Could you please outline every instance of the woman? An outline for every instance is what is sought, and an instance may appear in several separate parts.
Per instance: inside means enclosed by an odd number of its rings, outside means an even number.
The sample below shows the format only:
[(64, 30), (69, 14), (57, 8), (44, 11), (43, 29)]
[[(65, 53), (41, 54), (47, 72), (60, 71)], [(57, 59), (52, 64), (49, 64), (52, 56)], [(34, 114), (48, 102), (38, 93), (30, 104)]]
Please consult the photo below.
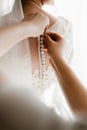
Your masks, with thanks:
[[(21, 92), (19, 88), (17, 92), (14, 88), (14, 90), (10, 91), (6, 89), (2, 89), (0, 92), (0, 128), (3, 130), (8, 129), (9, 126), (9, 130), (18, 129), (18, 130), (31, 129), (43, 129), (45, 130), (47, 129), (51, 130), (49, 129), (55, 130), (53, 129), (61, 130), (59, 129), (66, 130), (86, 130), (87, 128), (87, 119), (85, 118), (79, 117), (79, 120), (73, 122), (71, 121), (65, 121), (58, 117), (54, 111), (55, 110), (50, 109), (44, 105), (44, 104), (39, 101), (32, 91), (31, 92), (29, 88), (27, 89), (20, 89), (22, 90)], [(62, 56), (62, 49), (65, 43), (63, 38), (59, 35), (55, 33), (45, 33), (44, 36), (45, 46), (50, 57), (51, 64), (52, 64), (54, 69), (61, 84), (61, 86), (66, 95), (70, 102), (72, 106), (73, 110), (78, 110), (78, 105), (79, 107), (80, 113), (80, 115), (82, 111), (83, 113), (86, 111), (84, 111), (87, 105), (86, 100), (85, 100), (87, 96), (81, 84), (77, 79), (75, 75), (73, 75), (72, 70), (69, 68), (64, 59)], [(84, 100), (82, 101), (80, 96), (84, 96)], [(78, 98), (74, 98), (76, 94)], [(32, 99), (33, 97), (33, 101), (32, 103)], [(71, 95), (71, 96), (68, 95), (72, 94)], [(38, 121), (37, 119), (38, 116)], [(74, 103), (73, 101), (74, 99)]]
[[(86, 117), (87, 115), (87, 91), (83, 85), (78, 78), (67, 64), (62, 56), (62, 49), (64, 45), (64, 43), (63, 38), (58, 35), (54, 33), (48, 33), (44, 35), (45, 45), (46, 43), (46, 48), (50, 57), (51, 62), (56, 73), (57, 77), (60, 82), (61, 87), (71, 108), (75, 115), (76, 114), (81, 114), (79, 115), (84, 114)], [(53, 42), (52, 37), (55, 37), (56, 40), (54, 41)]]
[[(0, 62), (0, 67), (2, 79), (4, 80), (3, 84), (4, 83), (8, 84), (8, 86), (20, 86), (20, 87), (24, 86), (28, 87), (32, 84), (34, 91), (41, 100), (43, 102), (49, 106), (50, 107), (54, 107), (57, 113), (61, 116), (65, 117), (69, 116), (69, 111), (66, 104), (65, 100), (64, 100), (54, 72), (50, 64), (48, 55), (47, 54), (44, 50), (43, 35), (42, 35), (45, 29), (46, 31), (52, 31), (58, 33), (65, 39), (66, 43), (64, 47), (63, 54), (64, 58), (68, 61), (69, 61), (72, 48), (71, 24), (68, 21), (61, 17), (56, 18), (52, 16), (46, 12), (42, 9), (43, 4), (44, 4), (49, 1), (45, 0), (18, 0), (19, 1), (15, 1), (15, 5), (10, 15), (9, 13), (4, 19), (11, 19), (10, 21), (12, 21), (11, 24), (15, 26), (16, 23), (20, 31), (23, 30), (22, 36), (18, 37), (20, 33), (19, 34), (17, 29), (16, 33), (13, 33), (11, 29), (8, 31), (12, 33), (10, 34), (8, 39), (8, 35), (6, 35), (7, 39), (7, 40), (0, 42), (5, 44), (6, 45), (2, 46), (2, 52)], [(44, 23), (41, 18), (42, 17), (38, 18), (41, 19), (41, 24), (40, 22), (37, 24), (37, 18), (34, 22), (34, 27), (32, 30), (34, 29), (35, 31), (35, 24), (40, 26), (38, 26), (38, 30), (42, 30), (34, 35), (33, 36), (33, 31), (31, 31), (32, 33), (31, 37), (30, 39), (28, 33), (30, 33), (27, 27), (26, 23), (30, 17), (28, 16), (31, 16), (30, 22), (32, 18), (35, 14), (39, 14), (44, 15), (45, 18)], [(20, 11), (19, 11), (15, 13), (19, 8), (19, 6), (21, 11), (21, 5), (20, 2), (22, 2), (23, 11), (25, 16), (23, 21), (22, 22), (24, 26), (23, 27), (25, 28), (22, 28), (19, 26), (23, 17), (21, 12), (21, 18), (20, 15)], [(6, 20), (7, 22), (4, 26), (9, 25), (8, 21)], [(26, 38), (29, 40), (27, 41), (23, 41), (22, 40)], [(5, 41), (8, 41), (8, 46), (4, 46), (7, 45)], [(19, 43), (18, 44), (18, 42), (22, 41), (23, 42)], [(2, 22), (3, 25), (3, 19), (1, 22)], [(47, 30), (46, 28), (48, 25)], [(44, 28), (44, 30), (43, 30), (43, 26)], [(60, 100), (61, 97), (61, 102)]]

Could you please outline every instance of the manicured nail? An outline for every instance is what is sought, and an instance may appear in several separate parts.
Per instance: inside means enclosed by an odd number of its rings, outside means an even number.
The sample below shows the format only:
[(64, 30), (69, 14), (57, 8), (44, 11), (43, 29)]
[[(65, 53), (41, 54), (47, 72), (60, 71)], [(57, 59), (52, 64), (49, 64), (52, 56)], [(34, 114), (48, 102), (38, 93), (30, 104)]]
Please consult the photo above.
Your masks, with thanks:
[(43, 50), (46, 52), (47, 52), (47, 49), (44, 48)]

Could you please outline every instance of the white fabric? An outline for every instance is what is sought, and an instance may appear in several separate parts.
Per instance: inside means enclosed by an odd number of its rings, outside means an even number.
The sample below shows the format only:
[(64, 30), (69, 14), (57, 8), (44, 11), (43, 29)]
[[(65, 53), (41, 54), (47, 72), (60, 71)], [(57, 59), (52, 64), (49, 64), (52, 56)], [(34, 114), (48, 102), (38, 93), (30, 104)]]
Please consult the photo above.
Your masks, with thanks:
[[(32, 57), (30, 55), (30, 51), (28, 41), (27, 39), (19, 43), (14, 47), (6, 54), (2, 57), (0, 59), (0, 74), (1, 78), (3, 75), (4, 79), (4, 84), (2, 85), (11, 86), (25, 86), (23, 85), (28, 86), (29, 84), (33, 84), (30, 82), (32, 82), (31, 77), (31, 59), (28, 57)], [(16, 23), (19, 23), (23, 18), (23, 16), (24, 18), (21, 4), (21, 0), (15, 0), (15, 1), (12, 11), (8, 14), (0, 18), (0, 26), (3, 27), (10, 25), (12, 25)], [(10, 6), (9, 1), (7, 4), (10, 9)], [(0, 5), (2, 5), (2, 3), (0, 0)], [(1, 44), (3, 44), (2, 42)]]
[[(39, 98), (41, 98), (41, 101), (45, 103), (46, 105), (50, 107), (54, 107), (58, 115), (59, 115), (66, 119), (71, 118), (72, 118), (72, 115), (70, 111), (64, 98), (61, 90), (59, 85), (55, 74), (54, 71), (50, 65), (49, 66), (46, 70), (46, 64), (44, 67), (43, 65), (44, 71), (45, 71), (43, 75), (44, 75), (44, 78), (39, 78), (39, 70), (37, 69), (33, 75), (33, 85), (38, 94)], [(65, 40), (64, 52), (63, 55), (66, 61), (69, 62), (70, 60), (71, 55), (72, 51), (72, 24), (62, 17), (58, 17), (57, 22), (47, 31), (55, 32), (61, 35)], [(45, 60), (45, 56), (44, 57), (40, 59), (43, 60), (41, 59)], [(38, 40), (39, 43), (37, 44), (40, 44), (40, 41)], [(41, 53), (44, 54), (44, 52)], [(43, 62), (46, 63), (45, 61)], [(41, 68), (40, 71), (42, 70)]]
[(0, 0), (0, 17), (2, 17), (2, 16), (7, 14), (11, 12), (12, 11), (15, 0)]
[[(32, 76), (31, 69), (32, 69), (31, 64), (31, 58), (29, 49), (29, 45), (27, 41), (24, 41), (18, 44), (5, 55), (1, 58), (0, 59), (0, 70), (1, 74), (3, 73), (5, 78), (4, 83), (6, 83), (6, 85), (15, 86), (23, 86), (27, 87), (31, 86), (32, 82), (33, 82), (32, 88), (33, 87), (38, 96), (41, 100), (43, 102), (48, 106), (50, 107), (54, 107), (57, 113), (64, 118), (68, 118), (71, 117), (71, 114), (65, 101), (58, 83), (54, 72), (51, 66), (48, 67), (45, 71), (46, 75), (44, 79), (39, 78), (38, 74), (39, 72), (37, 69), (33, 75)], [(50, 31), (58, 33), (66, 40), (66, 43), (64, 49), (64, 57), (68, 62), (72, 48), (72, 25), (68, 21), (61, 17), (58, 17), (58, 18), (57, 22), (47, 31)], [(5, 16), (0, 19), (0, 26), (6, 26), (13, 23), (20, 22), (23, 18), (23, 16), (20, 4), (20, 0), (16, 0), (17, 4), (15, 3), (14, 7), (11, 13)], [(40, 44), (39, 41), (38, 39), (38, 44)], [(19, 8), (18, 6), (19, 4)], [(38, 53), (39, 55), (39, 52)], [(41, 69), (40, 70), (41, 72)]]

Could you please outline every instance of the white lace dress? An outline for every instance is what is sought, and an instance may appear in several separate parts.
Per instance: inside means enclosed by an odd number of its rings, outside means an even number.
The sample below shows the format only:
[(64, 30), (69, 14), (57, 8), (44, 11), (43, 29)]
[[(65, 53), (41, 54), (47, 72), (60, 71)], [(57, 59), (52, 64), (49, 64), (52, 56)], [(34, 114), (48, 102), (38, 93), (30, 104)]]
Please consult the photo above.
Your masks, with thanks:
[[(43, 37), (40, 36), (38, 39), (38, 49), (40, 65), (40, 78), (39, 76), (39, 72), (38, 68), (37, 71), (36, 69), (33, 75), (33, 86), (36, 91), (37, 91), (38, 95), (42, 102), (44, 102), (47, 106), (52, 107), (54, 107), (58, 115), (59, 115), (65, 118), (66, 119), (72, 118), (72, 115), (66, 103), (66, 100), (64, 98), (56, 77), (55, 73), (53, 69), (50, 64), (47, 68), (46, 63), (46, 55), (44, 51), (43, 50), (44, 46), (43, 41)], [(64, 51), (63, 55), (66, 61), (69, 62), (72, 54), (71, 55), (72, 51), (72, 24), (70, 23), (62, 17), (58, 17), (58, 20), (56, 22), (48, 31), (53, 32), (55, 32), (59, 34), (64, 38), (66, 42), (65, 41)]]
[[(0, 75), (3, 75), (4, 79), (4, 83), (7, 85), (13, 86), (26, 86), (30, 87), (31, 79), (32, 81), (32, 86), (35, 91), (34, 91), (42, 102), (44, 102), (47, 106), (55, 108), (56, 112), (62, 117), (67, 118), (72, 117), (69, 109), (64, 98), (61, 90), (57, 80), (53, 68), (49, 65), (47, 68), (46, 64), (46, 60), (45, 53), (43, 50), (44, 45), (43, 44), (43, 37), (39, 36), (41, 37), (38, 37), (38, 49), (40, 68), (40, 73), (37, 68), (31, 78), (29, 74), (31, 73), (29, 67), (29, 58), (28, 51), (24, 51), (28, 49), (28, 47), (24, 48), (24, 44), (20, 44), (11, 49), (10, 51), (1, 58), (0, 59)], [(47, 31), (50, 31), (55, 32), (59, 34), (66, 40), (64, 48), (64, 57), (68, 62), (70, 57), (72, 49), (72, 25), (68, 21), (61, 17), (58, 17), (58, 19), (56, 23)], [(19, 50), (23, 50), (23, 51), (20, 56), (20, 53), (18, 52), (22, 52)], [(40, 74), (40, 77), (39, 75)]]

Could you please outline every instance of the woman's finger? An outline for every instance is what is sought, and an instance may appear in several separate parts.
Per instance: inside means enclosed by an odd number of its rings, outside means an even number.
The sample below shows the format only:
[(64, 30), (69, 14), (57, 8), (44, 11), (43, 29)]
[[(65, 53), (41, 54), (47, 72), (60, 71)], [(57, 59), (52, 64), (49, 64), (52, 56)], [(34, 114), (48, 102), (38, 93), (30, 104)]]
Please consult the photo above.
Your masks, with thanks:
[(47, 25), (44, 30), (44, 33), (46, 33), (48, 28), (48, 25)]
[(61, 40), (62, 38), (59, 34), (51, 32), (50, 32), (45, 33), (55, 42), (57, 42)]
[(49, 47), (51, 43), (52, 44), (54, 42), (51, 38), (50, 36), (45, 33), (44, 36), (44, 40), (45, 46)]
[(45, 49), (46, 48), (48, 48), (48, 45), (46, 41), (44, 40)]

